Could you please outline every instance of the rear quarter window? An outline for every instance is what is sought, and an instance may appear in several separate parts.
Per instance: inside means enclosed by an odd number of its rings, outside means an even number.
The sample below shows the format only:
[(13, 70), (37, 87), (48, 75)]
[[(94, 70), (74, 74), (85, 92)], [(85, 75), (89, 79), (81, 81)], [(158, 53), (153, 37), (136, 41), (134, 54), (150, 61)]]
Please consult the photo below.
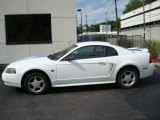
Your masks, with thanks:
[(111, 56), (118, 56), (118, 52), (113, 48), (111, 47), (106, 47), (105, 49), (105, 53), (106, 57)]

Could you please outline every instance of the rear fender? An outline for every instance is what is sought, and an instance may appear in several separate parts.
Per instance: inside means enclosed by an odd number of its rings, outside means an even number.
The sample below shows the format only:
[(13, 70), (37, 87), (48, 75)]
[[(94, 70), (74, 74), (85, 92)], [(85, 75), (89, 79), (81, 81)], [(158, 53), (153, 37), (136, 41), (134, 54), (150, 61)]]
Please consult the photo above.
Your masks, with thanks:
[(139, 69), (139, 68), (137, 64), (133, 61), (126, 61), (122, 63), (117, 66), (116, 64), (113, 71), (113, 72), (110, 77), (110, 79), (115, 80), (116, 80), (117, 75), (121, 68), (123, 68), (123, 67), (131, 65), (137, 67), (138, 71)]

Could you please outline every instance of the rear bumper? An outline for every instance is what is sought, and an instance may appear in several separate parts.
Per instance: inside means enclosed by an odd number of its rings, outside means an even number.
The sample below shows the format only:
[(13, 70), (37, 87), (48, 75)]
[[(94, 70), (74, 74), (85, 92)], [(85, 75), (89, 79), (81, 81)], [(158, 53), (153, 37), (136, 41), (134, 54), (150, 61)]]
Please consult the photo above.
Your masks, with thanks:
[(149, 64), (148, 66), (144, 66), (140, 68), (140, 78), (144, 78), (147, 77), (152, 76), (155, 68), (155, 64), (153, 63)]

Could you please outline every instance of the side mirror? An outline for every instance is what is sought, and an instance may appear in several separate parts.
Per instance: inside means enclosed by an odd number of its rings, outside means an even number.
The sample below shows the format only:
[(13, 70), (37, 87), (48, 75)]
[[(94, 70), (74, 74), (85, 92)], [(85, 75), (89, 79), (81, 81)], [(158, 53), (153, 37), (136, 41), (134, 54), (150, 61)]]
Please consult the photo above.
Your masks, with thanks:
[(73, 55), (69, 55), (68, 57), (67, 55), (66, 61), (70, 61), (74, 60), (74, 59)]

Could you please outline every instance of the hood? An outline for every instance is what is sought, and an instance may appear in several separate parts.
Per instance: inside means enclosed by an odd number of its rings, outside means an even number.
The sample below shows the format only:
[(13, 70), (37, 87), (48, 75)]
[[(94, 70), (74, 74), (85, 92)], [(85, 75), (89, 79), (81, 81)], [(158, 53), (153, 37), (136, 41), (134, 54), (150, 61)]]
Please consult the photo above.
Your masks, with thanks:
[(8, 67), (17, 66), (32, 65), (38, 65), (36, 64), (44, 65), (48, 65), (52, 63), (52, 66), (56, 61), (51, 60), (47, 57), (42, 57), (32, 56), (34, 57), (29, 57), (18, 60), (10, 64)]

